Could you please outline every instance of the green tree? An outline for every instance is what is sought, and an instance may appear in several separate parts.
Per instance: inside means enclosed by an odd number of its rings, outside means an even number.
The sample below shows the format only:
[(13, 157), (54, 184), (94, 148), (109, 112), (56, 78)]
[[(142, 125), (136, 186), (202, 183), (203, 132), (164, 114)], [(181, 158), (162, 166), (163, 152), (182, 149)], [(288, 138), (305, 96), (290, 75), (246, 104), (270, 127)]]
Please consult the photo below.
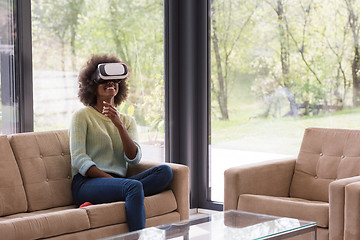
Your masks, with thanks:
[[(38, 30), (37, 34), (41, 34), (40, 31), (47, 31), (50, 35), (55, 37), (55, 41), (59, 41), (61, 48), (60, 47), (61, 61), (61, 70), (65, 72), (66, 52), (66, 44), (70, 44), (71, 52), (71, 61), (72, 71), (77, 71), (76, 62), (76, 54), (75, 39), (77, 34), (78, 24), (78, 19), (84, 4), (84, 0), (53, 1), (41, 0), (36, 0), (32, 1), (33, 7), (32, 15), (33, 23), (33, 27), (35, 24), (35, 31)], [(36, 29), (36, 24), (41, 25)]]
[[(278, 80), (280, 87), (285, 89), (286, 96), (290, 104), (290, 110), (289, 115), (296, 116), (298, 115), (298, 110), (297, 105), (295, 101), (294, 96), (291, 90), (293, 86), (291, 79), (290, 72), (290, 35), (288, 29), (285, 0), (277, 0), (275, 3), (268, 1), (267, 2), (275, 12), (277, 19), (277, 25), (279, 37), (278, 37), (280, 45), (280, 53), (281, 75)], [(268, 116), (270, 109), (268, 109), (265, 114), (265, 116)]]
[[(290, 37), (294, 44), (296, 52), (300, 54), (302, 62), (310, 74), (315, 78), (316, 82), (319, 86), (315, 86), (316, 89), (319, 89), (319, 87), (323, 86), (322, 80), (321, 80), (312, 63), (307, 59), (313, 59), (315, 54), (314, 55), (313, 49), (309, 50), (310, 48), (308, 45), (309, 41), (308, 37), (310, 36), (308, 32), (310, 28), (312, 10), (314, 6), (314, 0), (307, 1), (303, 1), (299, 0), (299, 4), (297, 6), (299, 13), (299, 20), (297, 25), (295, 29), (290, 29), (289, 25), (290, 24), (286, 23), (286, 29), (287, 33)], [(304, 101), (305, 111), (305, 115), (308, 115), (309, 107), (308, 103), (311, 102), (308, 98)], [(311, 87), (307, 87), (310, 83), (313, 87), (313, 85), (308, 79), (302, 91), (310, 92)], [(325, 105), (327, 105), (327, 100), (328, 99), (324, 98)], [(298, 32), (297, 37), (293, 32)], [(307, 77), (310, 78), (310, 76)], [(309, 94), (306, 95), (309, 96)]]
[[(346, 7), (342, 1), (338, 1), (331, 4), (322, 4), (323, 8), (319, 9), (316, 13), (321, 19), (323, 24), (319, 25), (322, 26), (322, 30), (325, 44), (332, 55), (334, 69), (334, 73), (332, 77), (333, 81), (330, 82), (331, 89), (329, 93), (333, 96), (333, 99), (329, 97), (330, 104), (334, 104), (339, 106), (339, 109), (342, 109), (346, 103), (349, 90), (351, 90), (351, 71), (349, 67), (347, 56), (351, 51), (351, 47), (350, 27), (348, 23), (348, 18), (346, 12)], [(327, 64), (327, 69), (332, 69), (330, 60)]]
[(233, 80), (230, 76), (230, 72), (235, 70), (231, 63), (237, 45), (242, 41), (248, 26), (257, 7), (257, 1), (251, 4), (247, 1), (219, 0), (213, 0), (211, 4), (211, 39), (215, 65), (216, 65), (214, 74), (211, 79), (211, 86), (212, 92), (217, 101), (221, 115), (220, 119), (225, 120), (229, 120), (228, 106), (229, 86)]
[[(116, 54), (122, 59), (128, 63), (131, 68), (131, 81), (129, 81), (131, 94), (129, 101), (135, 108), (135, 115), (138, 121), (157, 130), (163, 124), (164, 114), (163, 89), (164, 91), (163, 70), (163, 23), (162, 12), (158, 10), (162, 8), (162, 1), (139, 1), (125, 2), (112, 0), (109, 5), (110, 17), (109, 21), (112, 38), (115, 44)], [(159, 104), (154, 105), (155, 102)]]
[(353, 105), (357, 107), (360, 106), (360, 41), (359, 37), (360, 23), (359, 18), (360, 16), (359, 11), (360, 7), (358, 1), (350, 0), (344, 0), (346, 4), (348, 12), (348, 19), (350, 28), (352, 33), (353, 41), (353, 48), (352, 71), (353, 94)]

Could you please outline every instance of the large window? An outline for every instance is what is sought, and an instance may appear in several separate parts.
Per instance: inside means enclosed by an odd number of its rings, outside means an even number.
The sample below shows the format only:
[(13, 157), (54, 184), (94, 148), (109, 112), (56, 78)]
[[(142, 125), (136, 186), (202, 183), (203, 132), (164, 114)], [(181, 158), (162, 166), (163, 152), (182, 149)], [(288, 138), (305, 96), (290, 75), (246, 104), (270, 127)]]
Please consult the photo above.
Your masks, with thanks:
[(0, 132), (6, 134), (18, 131), (18, 98), (15, 97), (15, 50), (16, 32), (14, 0), (0, 0), (0, 75), (1, 83), (0, 87), (1, 91), (0, 118)]
[(68, 128), (72, 113), (83, 105), (77, 98), (77, 76), (82, 66), (91, 54), (101, 53), (114, 54), (129, 65), (131, 70), (131, 76), (128, 81), (129, 87), (129, 95), (127, 101), (118, 107), (119, 111), (134, 116), (137, 122), (141, 142), (145, 159), (160, 161), (164, 161), (164, 75), (163, 24), (163, 0), (76, 0), (57, 1), (43, 0), (32, 0), (32, 28), (34, 107), (34, 131), (40, 131), (44, 130)]
[(281, 0), (277, 1), (229, 0), (213, 0), (211, 4), (211, 145), (210, 179), (211, 201), (223, 201), (223, 171), (232, 166), (297, 155), (305, 128), (310, 127), (359, 128), (360, 110), (360, 20), (360, 2), (353, 0)]

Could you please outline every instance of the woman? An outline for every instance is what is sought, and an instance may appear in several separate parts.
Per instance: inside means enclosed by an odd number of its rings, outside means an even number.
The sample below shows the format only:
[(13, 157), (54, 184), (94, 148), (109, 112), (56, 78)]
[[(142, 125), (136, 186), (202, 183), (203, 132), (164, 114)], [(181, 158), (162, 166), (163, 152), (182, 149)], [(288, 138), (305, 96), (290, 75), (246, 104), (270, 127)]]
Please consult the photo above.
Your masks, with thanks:
[[(144, 196), (149, 196), (160, 192), (166, 189), (172, 180), (173, 174), (169, 166), (165, 165), (158, 166), (126, 179), (127, 165), (140, 163), (141, 155), (141, 149), (137, 142), (137, 132), (135, 120), (130, 116), (118, 112), (115, 107), (126, 99), (128, 90), (127, 83), (127, 66), (114, 56), (104, 55), (93, 55), (79, 74), (79, 99), (86, 106), (74, 113), (70, 128), (70, 147), (72, 162), (72, 172), (73, 176), (72, 187), (73, 198), (77, 207), (86, 202), (94, 204), (106, 203), (118, 201), (125, 201), (126, 213), (129, 231), (143, 229), (145, 225)], [(106, 79), (106, 73), (101, 74), (100, 66), (120, 66), (120, 69), (109, 69), (110, 75), (118, 70), (124, 74)]]

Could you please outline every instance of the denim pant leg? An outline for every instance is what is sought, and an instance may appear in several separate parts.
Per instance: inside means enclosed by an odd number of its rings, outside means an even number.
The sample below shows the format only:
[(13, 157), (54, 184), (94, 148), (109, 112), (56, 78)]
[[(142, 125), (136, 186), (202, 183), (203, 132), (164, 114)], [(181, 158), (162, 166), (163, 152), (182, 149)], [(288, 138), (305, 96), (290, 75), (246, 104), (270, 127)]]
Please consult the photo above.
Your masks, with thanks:
[(170, 184), (173, 178), (173, 173), (171, 169), (168, 165), (161, 165), (154, 167), (147, 170), (136, 175), (132, 176), (127, 179), (135, 179), (141, 182), (143, 186), (145, 196), (150, 196), (161, 192), (165, 190)]
[(139, 181), (133, 179), (119, 178), (89, 178), (78, 174), (73, 178), (72, 189), (73, 197), (76, 204), (78, 206), (85, 202), (90, 202), (94, 204), (109, 203), (119, 201), (125, 201), (126, 214), (129, 230), (132, 231), (143, 229), (145, 225), (144, 195), (142, 183)]

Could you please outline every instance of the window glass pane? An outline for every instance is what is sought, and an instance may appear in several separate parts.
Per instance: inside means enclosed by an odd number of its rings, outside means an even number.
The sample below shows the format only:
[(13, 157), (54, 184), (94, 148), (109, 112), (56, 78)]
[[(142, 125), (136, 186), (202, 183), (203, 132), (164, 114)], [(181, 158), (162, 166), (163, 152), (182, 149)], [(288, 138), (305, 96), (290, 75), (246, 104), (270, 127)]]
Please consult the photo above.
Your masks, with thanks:
[(351, 128), (359, 128), (360, 108), (360, 61), (359, 54), (360, 2), (349, 0), (342, 1), (324, 0), (281, 0), (277, 1), (227, 0), (214, 0), (211, 6), (211, 120), (211, 162), (210, 177), (211, 201), (223, 201), (223, 171), (228, 167), (297, 155), (299, 150), (305, 128), (312, 127)]
[[(128, 79), (129, 93), (127, 101), (118, 107), (118, 111), (134, 116), (137, 122), (143, 150), (145, 157), (164, 161), (164, 91), (163, 36), (163, 2), (159, 0), (70, 0), (64, 1), (32, 0), (33, 79), (34, 91), (34, 124), (35, 131), (68, 128), (72, 113), (83, 106), (77, 97), (77, 75), (83, 65), (91, 54), (102, 53), (115, 55), (130, 66), (132, 76)], [(148, 150), (152, 153), (147, 155)]]
[(0, 0), (0, 75), (1, 83), (0, 87), (1, 91), (0, 118), (0, 125), (1, 133), (7, 134), (16, 132), (18, 129), (18, 105), (15, 100), (15, 78), (15, 58), (14, 49), (15, 35), (16, 37), (14, 6), (14, 2), (10, 0)]

